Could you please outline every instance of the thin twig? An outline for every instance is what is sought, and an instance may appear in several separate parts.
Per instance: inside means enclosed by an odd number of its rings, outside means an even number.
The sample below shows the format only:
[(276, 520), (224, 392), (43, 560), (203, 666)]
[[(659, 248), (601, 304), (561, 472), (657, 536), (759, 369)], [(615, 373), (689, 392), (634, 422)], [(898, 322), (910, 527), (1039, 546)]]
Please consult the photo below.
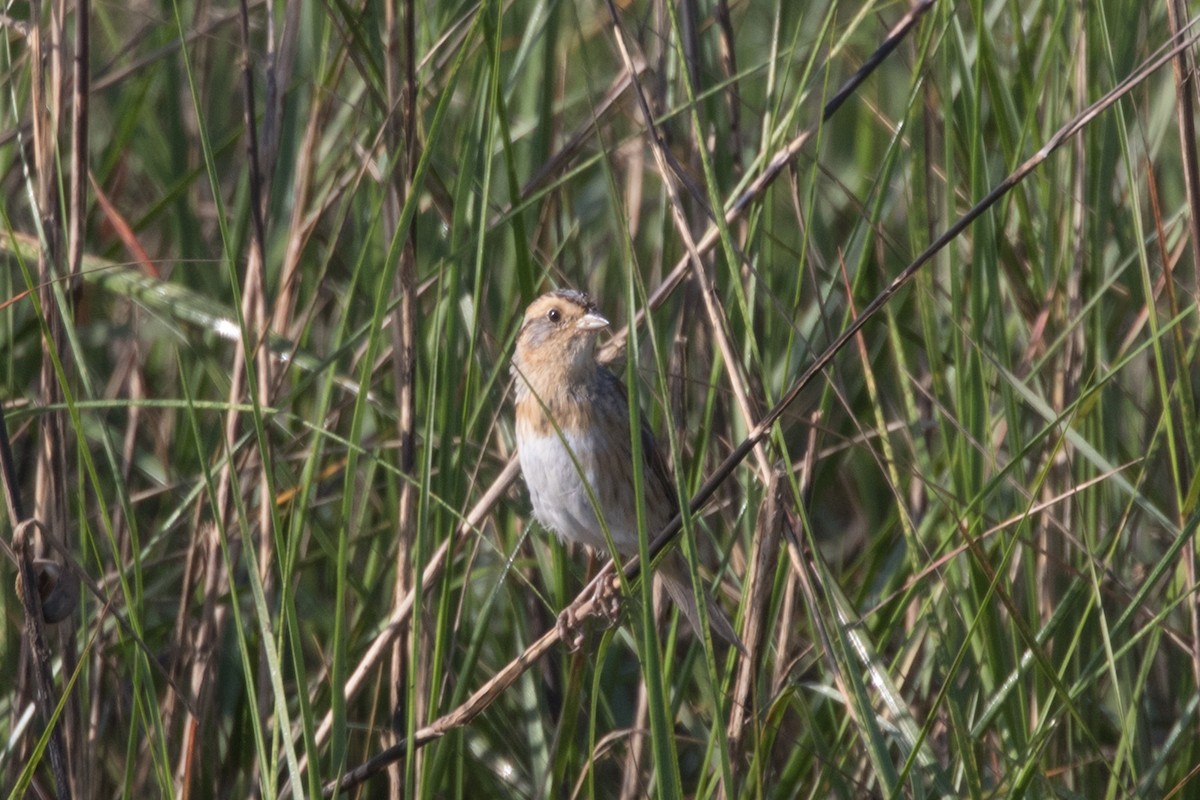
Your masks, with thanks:
[(71, 796), (66, 750), (60, 717), (54, 715), (58, 704), (55, 699), (54, 684), (50, 654), (45, 642), (41, 603), (33, 561), (33, 530), (40, 527), (39, 523), (31, 518), (14, 522), (14, 545), (18, 558), (22, 604), (25, 616), (25, 632), (32, 659), (38, 705), (44, 722), (49, 728), (48, 751), (56, 786), (56, 796), (61, 800), (68, 800)]
[(87, 216), (86, 195), (89, 172), (88, 163), (89, 21), (90, 10), (88, 0), (76, 0), (75, 17), (75, 44), (73, 56), (73, 79), (72, 164), (70, 179), (70, 192), (68, 244), (68, 267), (72, 280), (69, 285), (72, 291), (78, 288), (76, 284), (82, 268), (84, 225)]
[[(67, 255), (66, 265), (68, 300), (60, 313), (71, 314), (82, 283), (81, 275), (87, 214), (87, 194), (89, 174), (88, 135), (89, 129), (90, 63), (90, 0), (74, 0), (74, 45), (72, 55), (72, 104), (70, 193), (68, 206)], [(81, 712), (79, 703), (66, 706), (67, 728), (71, 735), (64, 738), (63, 747), (69, 742), (77, 757), (69, 761), (74, 769), (75, 785), (83, 790), (87, 785), (87, 776), (95, 760), (84, 758), (83, 743), (87, 738), (79, 719)], [(75, 661), (73, 636), (60, 637), (64, 670)], [(63, 567), (63, 577), (69, 579), (70, 570)], [(66, 460), (62, 458), (64, 485)], [(66, 540), (59, 529), (60, 539)], [(62, 429), (65, 436), (66, 428), (64, 423)]]
[(264, 219), (262, 169), (260, 164), (255, 105), (253, 65), (251, 54), (249, 23), (249, 8), (247, 0), (240, 0), (240, 30), (242, 42), (242, 62), (241, 67), (243, 87), (243, 113), (246, 132), (246, 145), (249, 173), (249, 183), (251, 218), (254, 234), (253, 246), (257, 249), (259, 260), (265, 264), (265, 226)]
[[(419, 157), (416, 130), (419, 102), (415, 78), (416, 49), (415, 38), (416, 8), (411, 0), (386, 11), (386, 39), (389, 50), (386, 85), (388, 108), (400, 111), (389, 115), (386, 125), (389, 150), (397, 155), (398, 167), (393, 170), (390, 197), (395, 209), (390, 213), (398, 220), (401, 210), (412, 194)], [(417, 259), (417, 225), (410, 225), (400, 248), (394, 286), (397, 303), (391, 328), (393, 380), (396, 394), (399, 467), (401, 474), (412, 477), (417, 463), (416, 351), (419, 322)], [(428, 718), (430, 651), (413, 626), (406, 625), (408, 636), (393, 643), (389, 692), (394, 710), (407, 705), (407, 717), (418, 720)], [(393, 601), (395, 609), (411, 604), (418, 586), (414, 560), (420, 553), (416, 516), (420, 492), (417, 480), (403, 480), (400, 485), (397, 517), (396, 582)], [(393, 797), (402, 794), (404, 780), (400, 770), (392, 771)], [(402, 68), (401, 75), (396, 74), (397, 65)], [(394, 52), (399, 44), (403, 52)]]
[[(1190, 231), (1195, 299), (1200, 302), (1200, 157), (1197, 152), (1195, 117), (1195, 104), (1198, 87), (1196, 76), (1196, 63), (1189, 49), (1185, 48), (1174, 54), (1173, 65), (1177, 95), (1177, 113), (1185, 187), (1190, 213), (1187, 220)], [(1192, 25), (1187, 20), (1187, 8), (1183, 0), (1169, 0), (1166, 4), (1170, 35), (1175, 37)]]
[[(754, 534), (751, 566), (746, 578), (746, 599), (742, 633), (743, 641), (747, 649), (747, 657), (739, 659), (731, 694), (730, 715), (727, 727), (731, 761), (737, 764), (745, 738), (746, 724), (753, 714), (756, 706), (754, 699), (755, 679), (761, 667), (759, 655), (766, 646), (775, 573), (778, 561), (781, 527), (781, 515), (786, 485), (783, 469), (777, 467), (770, 472)], [(810, 459), (816, 448), (812, 446), (814, 429), (810, 429), (810, 445), (807, 451)]]

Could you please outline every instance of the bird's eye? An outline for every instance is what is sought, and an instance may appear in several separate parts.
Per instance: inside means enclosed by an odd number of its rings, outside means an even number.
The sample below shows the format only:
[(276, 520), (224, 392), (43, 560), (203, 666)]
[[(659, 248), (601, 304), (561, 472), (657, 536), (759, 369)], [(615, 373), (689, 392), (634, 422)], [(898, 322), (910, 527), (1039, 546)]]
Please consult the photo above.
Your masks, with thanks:
[(553, 308), (548, 311), (547, 317), (551, 323), (558, 324), (561, 320), (561, 314), (560, 310), (556, 308)]

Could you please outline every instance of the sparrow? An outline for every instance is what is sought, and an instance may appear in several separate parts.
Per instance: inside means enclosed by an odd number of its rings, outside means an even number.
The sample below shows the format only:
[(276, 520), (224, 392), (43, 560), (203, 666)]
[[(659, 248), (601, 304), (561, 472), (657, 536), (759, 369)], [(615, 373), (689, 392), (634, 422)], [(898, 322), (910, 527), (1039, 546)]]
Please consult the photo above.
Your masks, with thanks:
[[(638, 554), (638, 532), (628, 398), (623, 382), (596, 359), (596, 338), (610, 324), (587, 294), (572, 290), (557, 290), (539, 297), (527, 307), (511, 364), (515, 388), (515, 428), (519, 460), (537, 521), (565, 541), (576, 542), (602, 554), (608, 551), (601, 515), (618, 553), (624, 557)], [(640, 431), (646, 533), (653, 538), (678, 513), (679, 503), (668, 468), (650, 429), (643, 424)], [(661, 559), (655, 575), (695, 631), (700, 631), (700, 618), (686, 562), (678, 551), (672, 551)], [(745, 652), (728, 618), (709, 597), (706, 608), (713, 633)]]

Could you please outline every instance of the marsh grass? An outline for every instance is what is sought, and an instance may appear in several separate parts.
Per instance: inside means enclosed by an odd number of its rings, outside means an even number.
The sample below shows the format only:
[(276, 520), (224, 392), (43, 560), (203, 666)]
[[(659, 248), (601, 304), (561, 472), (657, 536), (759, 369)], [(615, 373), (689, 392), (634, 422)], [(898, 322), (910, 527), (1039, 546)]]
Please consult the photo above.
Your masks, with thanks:
[[(257, 4), (37, 4), (5, 10), (0, 134), (3, 240), (3, 406), (26, 507), (33, 512), (35, 476), (57, 475), (64, 518), (55, 530), (87, 577), (79, 610), (47, 633), (71, 786), (77, 796), (310, 796), (403, 739), (389, 767), (355, 791), (400, 797), (1182, 797), (1195, 795), (1200, 668), (1195, 540), (1200, 517), (1196, 209), (1187, 186), (1196, 88), (1162, 65), (1060, 140), (1075, 116), (1162, 53), (1187, 9), (1137, 3), (935, 2), (845, 101), (822, 110), (910, 9), (900, 4), (765, 3)], [(681, 494), (716, 487), (677, 544), (737, 619), (753, 658), (698, 640), (634, 580), (618, 628), (591, 623), (582, 651), (553, 646), (463, 721), (424, 735), (545, 633), (584, 586), (588, 560), (536, 527), (514, 472), (507, 364), (525, 303), (551, 285), (589, 290), (619, 326), (609, 349), (673, 462)], [(0, 761), (8, 796), (55, 795), (12, 570), (4, 571)], [(80, 6), (89, 9), (88, 186), (73, 189), (71, 61)], [(924, 250), (1050, 142), (1058, 143), (925, 260)], [(249, 158), (244, 65), (253, 84), (254, 162)], [(55, 460), (38, 457), (38, 439), (60, 419)], [(77, 255), (84, 279), (75, 287), (61, 276)]]

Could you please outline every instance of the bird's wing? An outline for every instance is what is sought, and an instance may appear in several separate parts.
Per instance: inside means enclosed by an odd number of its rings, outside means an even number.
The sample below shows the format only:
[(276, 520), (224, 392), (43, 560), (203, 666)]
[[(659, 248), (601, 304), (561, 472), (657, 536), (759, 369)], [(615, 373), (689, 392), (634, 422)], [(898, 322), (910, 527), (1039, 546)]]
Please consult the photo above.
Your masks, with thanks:
[(670, 520), (679, 511), (679, 504), (675, 486), (669, 467), (662, 453), (657, 444), (653, 433), (643, 420), (641, 426), (642, 451), (647, 473), (647, 480), (657, 483), (663, 499), (669, 504), (670, 513), (666, 515), (666, 520)]

